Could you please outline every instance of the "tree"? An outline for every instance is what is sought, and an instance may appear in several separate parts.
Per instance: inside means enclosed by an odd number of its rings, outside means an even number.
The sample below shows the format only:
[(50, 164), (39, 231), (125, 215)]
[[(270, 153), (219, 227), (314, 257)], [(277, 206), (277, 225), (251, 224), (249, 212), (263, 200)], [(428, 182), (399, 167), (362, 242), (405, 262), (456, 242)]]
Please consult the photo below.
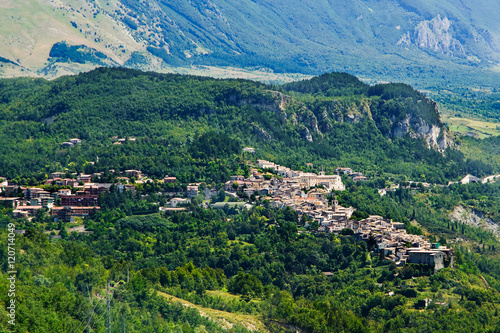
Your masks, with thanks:
[(239, 271), (238, 274), (233, 277), (230, 281), (228, 285), (228, 289), (230, 292), (237, 293), (244, 295), (252, 296), (257, 297), (261, 296), (264, 290), (262, 283), (259, 279), (252, 274), (243, 272), (244, 271)]

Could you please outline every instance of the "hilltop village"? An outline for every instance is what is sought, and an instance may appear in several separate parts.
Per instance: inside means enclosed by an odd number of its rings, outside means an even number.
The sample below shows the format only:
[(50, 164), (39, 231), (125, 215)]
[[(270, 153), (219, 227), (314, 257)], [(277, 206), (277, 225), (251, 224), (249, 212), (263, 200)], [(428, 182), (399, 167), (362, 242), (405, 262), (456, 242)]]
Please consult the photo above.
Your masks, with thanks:
[(377, 251), (400, 266), (406, 263), (426, 264), (432, 266), (437, 270), (453, 263), (453, 250), (436, 244), (431, 244), (423, 236), (407, 234), (404, 223), (390, 221), (380, 216), (370, 216), (359, 221), (351, 218), (355, 210), (353, 207), (341, 207), (334, 195), (331, 204), (328, 200), (328, 196), (333, 190), (338, 191), (346, 190), (339, 173), (350, 175), (354, 174), (359, 180), (367, 178), (358, 173), (353, 173), (351, 169), (338, 167), (336, 175), (326, 175), (324, 171), (320, 171), (319, 174), (296, 171), (265, 160), (257, 160), (258, 169), (272, 171), (281, 178), (273, 177), (267, 180), (264, 174), (256, 169), (250, 169), (251, 175), (248, 179), (241, 176), (234, 176), (225, 185), (226, 191), (235, 193), (240, 187), (244, 188), (245, 193), (257, 193), (267, 198), (273, 208), (282, 208), (289, 206), (299, 213), (299, 218), (304, 218), (308, 220), (307, 227), (315, 222), (319, 225), (318, 231), (328, 233), (351, 233), (357, 238), (373, 243)]
[[(237, 201), (242, 198), (268, 202), (271, 207), (278, 209), (290, 207), (297, 212), (301, 220), (306, 221), (305, 226), (324, 233), (349, 234), (372, 244), (378, 253), (400, 265), (408, 262), (431, 265), (437, 270), (453, 262), (453, 253), (451, 249), (427, 242), (423, 236), (407, 234), (404, 223), (390, 221), (380, 216), (371, 216), (361, 220), (351, 219), (355, 208), (341, 206), (332, 192), (346, 190), (341, 175), (351, 176), (354, 181), (366, 180), (365, 176), (348, 168), (338, 168), (335, 175), (328, 175), (322, 170), (317, 173), (295, 170), (264, 160), (257, 160), (256, 167), (250, 169), (249, 178), (237, 174), (223, 185), (226, 195)], [(135, 191), (136, 185), (155, 182), (164, 184), (177, 183), (176, 177), (167, 175), (161, 180), (148, 179), (140, 170), (127, 170), (115, 178), (117, 183), (106, 183), (98, 182), (102, 174), (81, 174), (71, 179), (63, 172), (53, 172), (43, 185), (59, 188), (56, 192), (51, 192), (39, 187), (24, 187), (16, 185), (9, 185), (5, 179), (0, 184), (2, 195), (0, 200), (14, 209), (13, 216), (29, 218), (43, 209), (57, 222), (74, 222), (76, 218), (83, 218), (99, 210), (99, 195), (110, 191), (113, 186), (116, 191)], [(185, 205), (201, 194), (207, 200), (217, 194), (217, 190), (205, 188), (201, 192), (200, 183), (187, 185), (184, 192), (169, 193), (171, 197), (165, 207), (159, 207), (160, 211), (186, 210)], [(212, 203), (212, 208), (221, 208), (230, 204), (242, 207), (252, 207), (251, 202)]]

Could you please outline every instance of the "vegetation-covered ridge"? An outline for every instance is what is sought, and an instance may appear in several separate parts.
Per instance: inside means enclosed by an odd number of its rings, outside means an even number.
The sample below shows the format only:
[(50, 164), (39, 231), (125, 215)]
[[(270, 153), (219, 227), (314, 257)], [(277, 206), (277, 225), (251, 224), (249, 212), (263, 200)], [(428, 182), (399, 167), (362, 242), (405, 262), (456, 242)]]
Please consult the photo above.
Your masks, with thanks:
[[(331, 173), (337, 166), (349, 166), (364, 172), (403, 174), (412, 179), (440, 183), (472, 173), (478, 176), (491, 173), (483, 162), (468, 160), (458, 151), (441, 146), (444, 152), (426, 148), (430, 144), (438, 146), (446, 141), (446, 136), (433, 102), (407, 85), (391, 84), (368, 86), (346, 74), (327, 74), (314, 79), (284, 86), (270, 86), (246, 80), (219, 80), (202, 77), (148, 73), (119, 68), (110, 69), (102, 68), (90, 72), (51, 81), (25, 78), (0, 80), (0, 156), (0, 172), (4, 177), (40, 180), (53, 171), (84, 172), (137, 169), (157, 178), (171, 173), (184, 182), (200, 180), (227, 180), (230, 173), (237, 173), (239, 168), (232, 158), (237, 150), (213, 148), (205, 142), (215, 135), (219, 147), (253, 146), (257, 148), (256, 156), (298, 169), (307, 161), (323, 166)], [(70, 149), (60, 144), (73, 137), (82, 139), (83, 143)], [(115, 137), (136, 137), (137, 141), (114, 145)], [(412, 133), (424, 133), (431, 129), (425, 140), (411, 139)]]
[[(352, 237), (309, 233), (304, 231), (296, 213), (292, 209), (277, 210), (261, 207), (241, 212), (202, 209), (195, 206), (189, 207), (190, 211), (163, 215), (132, 216), (124, 217), (123, 212), (104, 204), (102, 212), (86, 219), (85, 224), (90, 233), (66, 235), (62, 240), (52, 241), (39, 231), (44, 225), (12, 220), (8, 211), (3, 210), (2, 222), (13, 222), (27, 228), (26, 233), (16, 237), (17, 302), (16, 331), (61, 332), (93, 331), (104, 332), (109, 319), (113, 329), (130, 332), (245, 332), (251, 330), (282, 332), (301, 330), (311, 332), (381, 332), (385, 331), (418, 332), (423, 329), (459, 332), (494, 332), (499, 322), (498, 307), (500, 285), (497, 280), (477, 267), (475, 261), (494, 274), (499, 272), (484, 262), (479, 254), (468, 253), (468, 248), (457, 248), (455, 268), (442, 269), (435, 275), (426, 265), (407, 265), (400, 269), (374, 253), (369, 242), (357, 241)], [(6, 251), (1, 251), (2, 275), (0, 290), (6, 291)], [(110, 312), (106, 304), (106, 281), (110, 281)], [(1, 303), (6, 302), (8, 296), (6, 292), (0, 294)], [(8, 329), (8, 325), (2, 320), (0, 329)], [(483, 253), (494, 253), (491, 245)], [(0, 235), (6, 238), (6, 231), (2, 228)]]
[[(94, 197), (100, 209), (88, 209), (84, 216), (57, 220), (41, 207), (32, 218), (16, 217), (10, 197), (0, 203), (0, 239), (6, 239), (9, 225), (26, 232), (16, 234), (16, 332), (105, 332), (108, 325), (115, 332), (333, 332), (497, 332), (500, 324), (500, 242), (490, 231), (449, 216), (458, 206), (497, 221), (500, 217), (499, 183), (435, 185), (462, 178), (467, 172), (479, 176), (497, 173), (498, 138), (462, 141), (471, 159), (452, 147), (434, 149), (427, 138), (417, 137), (424, 125), (445, 132), (433, 102), (407, 85), (395, 84), (368, 86), (348, 74), (333, 73), (289, 85), (274, 86), (243, 80), (220, 80), (190, 76), (143, 73), (136, 70), (103, 68), (72, 77), (63, 77), (53, 81), (22, 79), (0, 80), (0, 174), (16, 185), (40, 185), (50, 194), (72, 191), (56, 181), (46, 182), (49, 174), (57, 170), (62, 178), (73, 178), (72, 173), (86, 173), (107, 189)], [(315, 232), (318, 225), (289, 207), (278, 209), (255, 193), (240, 195), (253, 202), (241, 211), (222, 187), (234, 175), (250, 176), (249, 166), (264, 158), (296, 170), (332, 172), (340, 166), (363, 172), (367, 180), (362, 183), (343, 175), (346, 190), (334, 193), (343, 207), (355, 206), (354, 219), (377, 215), (403, 223), (406, 231), (427, 237), (429, 241), (454, 247), (454, 265), (434, 272), (432, 265), (408, 264), (399, 267), (385, 258), (385, 251), (378, 251), (372, 238), (365, 241), (355, 238), (353, 230), (344, 229), (337, 234)], [(5, 319), (8, 299), (8, 250), (4, 247), (0, 249), (0, 313)], [(175, 198), (180, 207), (165, 207), (168, 198), (190, 195), (190, 200)], [(8, 194), (21, 197), (29, 189), (11, 186)], [(127, 170), (132, 184), (121, 186), (120, 172)], [(138, 169), (154, 180), (134, 181)], [(272, 181), (271, 169), (255, 172)], [(0, 330), (13, 330), (9, 323), (0, 320)], [(89, 192), (100, 188), (87, 186)]]

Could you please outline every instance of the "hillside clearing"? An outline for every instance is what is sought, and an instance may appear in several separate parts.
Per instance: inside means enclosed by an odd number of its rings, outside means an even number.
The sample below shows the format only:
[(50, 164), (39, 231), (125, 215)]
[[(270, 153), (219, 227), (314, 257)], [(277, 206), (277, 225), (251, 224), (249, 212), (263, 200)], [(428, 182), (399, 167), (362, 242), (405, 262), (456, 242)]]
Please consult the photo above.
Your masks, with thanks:
[(448, 125), (451, 131), (463, 134), (470, 132), (477, 134), (481, 139), (483, 138), (500, 135), (500, 123), (489, 122), (477, 120), (463, 118), (453, 117), (447, 118), (443, 117), (443, 119)]
[(208, 317), (219, 324), (223, 327), (228, 329), (239, 323), (247, 329), (254, 331), (267, 332), (268, 331), (262, 321), (255, 315), (248, 315), (232, 313), (203, 307), (192, 303), (185, 300), (163, 292), (158, 291), (159, 295), (166, 298), (171, 302), (179, 302), (183, 305), (187, 307), (191, 307), (195, 308), (199, 311), (202, 316)]

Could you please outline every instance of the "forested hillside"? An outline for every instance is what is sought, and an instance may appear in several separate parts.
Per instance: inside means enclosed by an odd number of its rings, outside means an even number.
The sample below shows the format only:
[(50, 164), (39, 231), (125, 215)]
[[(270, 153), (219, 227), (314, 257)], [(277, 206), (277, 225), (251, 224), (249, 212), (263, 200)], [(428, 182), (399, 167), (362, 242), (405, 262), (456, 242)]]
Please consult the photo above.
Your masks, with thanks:
[[(453, 137), (442, 122), (435, 103), (406, 84), (367, 85), (346, 73), (332, 73), (287, 85), (270, 85), (244, 80), (219, 80), (204, 77), (151, 73), (119, 68), (100, 68), (84, 74), (52, 80), (22, 78), (0, 80), (0, 174), (12, 184), (38, 186), (52, 193), (68, 186), (44, 184), (50, 173), (101, 173), (99, 181), (116, 183), (96, 198), (100, 209), (90, 209), (90, 213), (71, 222), (57, 221), (41, 208), (30, 218), (14, 216), (13, 208), (2, 201), (0, 208), (0, 237), (5, 240), (12, 229), (26, 231), (15, 235), (16, 261), (16, 332), (106, 332), (111, 325), (111, 332), (427, 332), (498, 332), (500, 321), (500, 243), (494, 229), (449, 215), (458, 207), (489, 219), (497, 227), (500, 220), (500, 189), (498, 182), (446, 185), (470, 173), (480, 177), (499, 173), (498, 138), (479, 139)], [(431, 266), (420, 264), (397, 265), (378, 250), (374, 239), (360, 240), (347, 228), (336, 234), (318, 232), (318, 225), (289, 207), (279, 209), (254, 194), (241, 197), (253, 205), (245, 210), (229, 204), (239, 200), (222, 189), (233, 174), (247, 176), (260, 157), (297, 170), (333, 173), (337, 167), (349, 167), (368, 176), (363, 183), (342, 175), (347, 190), (332, 193), (342, 206), (355, 208), (353, 220), (376, 214), (402, 224), (407, 232), (454, 249), (454, 265), (435, 272)], [(0, 313), (5, 319), (9, 285), (7, 278), (9, 252), (6, 247), (0, 248)], [(184, 193), (190, 182), (216, 192), (208, 198), (201, 193), (175, 208), (165, 209), (167, 199)], [(129, 185), (131, 190), (119, 190), (117, 177), (127, 169), (140, 170), (153, 180)], [(161, 183), (166, 174), (177, 178), (173, 183)], [(12, 326), (0, 320), (0, 330), (12, 330)], [(264, 176), (279, 177), (268, 170), (259, 170)], [(67, 145), (72, 138), (82, 139), (81, 144)], [(243, 151), (244, 146), (255, 148), (255, 154)]]
[[(25, 78), (0, 81), (1, 173), (4, 177), (42, 180), (46, 174), (56, 171), (80, 172), (139, 169), (151, 176), (162, 177), (166, 174), (174, 174), (183, 181), (224, 180), (239, 168), (232, 151), (225, 149), (203, 152), (208, 146), (203, 142), (216, 135), (221, 146), (234, 147), (251, 146), (257, 148), (256, 157), (262, 157), (299, 169), (306, 161), (321, 165), (329, 172), (340, 166), (348, 166), (367, 173), (403, 174), (415, 180), (443, 183), (471, 172), (479, 176), (493, 172), (492, 167), (479, 161), (468, 160), (457, 150), (441, 122), (434, 103), (408, 86), (395, 84), (368, 86), (346, 74), (327, 74), (309, 81), (283, 86), (270, 86), (245, 80), (220, 80), (191, 76), (155, 74), (123, 69), (101, 69), (71, 77), (65, 77), (52, 81)], [(82, 139), (82, 144), (71, 148), (61, 147), (62, 143), (74, 137)], [(115, 137), (137, 137), (136, 141), (114, 146)]]
[[(291, 209), (278, 210), (262, 207), (242, 212), (204, 210), (193, 206), (189, 213), (124, 217), (123, 211), (104, 204), (105, 211), (86, 220), (85, 224), (92, 233), (88, 235), (68, 234), (63, 240), (52, 241), (38, 230), (41, 225), (28, 225), (26, 234), (17, 236), (16, 241), (19, 253), (17, 257), (17, 332), (80, 332), (87, 331), (104, 332), (109, 319), (114, 332), (246, 332), (258, 330), (262, 332), (364, 332), (441, 330), (449, 332), (495, 332), (499, 323), (498, 309), (500, 283), (493, 276), (498, 276), (498, 268), (483, 259), (495, 254), (494, 246), (482, 247), (481, 254), (468, 253), (469, 247), (457, 248), (455, 267), (441, 270), (434, 275), (426, 265), (410, 265), (400, 268), (373, 254), (370, 243), (355, 240), (351, 237), (309, 233), (297, 234), (297, 228), (303, 229), (303, 224)], [(6, 270), (3, 265), (0, 300), (6, 301)], [(106, 280), (110, 281), (111, 312), (106, 310)], [(188, 307), (171, 300), (173, 296), (197, 305)], [(21, 223), (4, 215), (3, 222)], [(7, 262), (3, 249), (0, 255), (3, 264)], [(433, 299), (424, 311), (424, 300)], [(0, 329), (12, 328), (2, 321)], [(6, 232), (2, 228), (1, 237), (6, 238)], [(2, 316), (7, 315), (2, 305)]]

